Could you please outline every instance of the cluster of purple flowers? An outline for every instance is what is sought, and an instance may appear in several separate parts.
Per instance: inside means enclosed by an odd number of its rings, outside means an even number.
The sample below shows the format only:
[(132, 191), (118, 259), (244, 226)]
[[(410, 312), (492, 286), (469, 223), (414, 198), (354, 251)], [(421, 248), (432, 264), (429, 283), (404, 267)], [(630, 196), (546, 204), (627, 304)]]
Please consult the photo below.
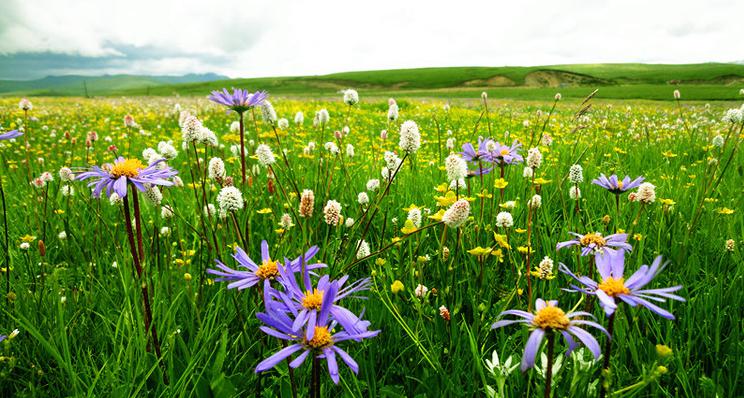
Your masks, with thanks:
[[(217, 260), (217, 269), (208, 269), (208, 273), (219, 276), (216, 280), (230, 282), (228, 288), (243, 289), (263, 282), (264, 312), (255, 314), (264, 325), (260, 329), (267, 334), (291, 344), (259, 363), (256, 368), (257, 373), (271, 369), (294, 354), (300, 353), (288, 363), (291, 368), (298, 368), (310, 356), (325, 360), (332, 380), (337, 384), (340, 380), (337, 356), (355, 373), (359, 371), (358, 363), (337, 344), (348, 340), (359, 341), (376, 336), (380, 330), (369, 330), (370, 322), (339, 305), (339, 301), (369, 288), (370, 279), (362, 279), (348, 285), (348, 276), (333, 280), (327, 275), (320, 277), (313, 271), (327, 266), (320, 263), (308, 264), (319, 250), (315, 246), (294, 260), (285, 259), (283, 264), (270, 258), (267, 241), (261, 243), (262, 261), (260, 265), (249, 258), (240, 247), (234, 256), (242, 270), (234, 270)], [(339, 326), (341, 330), (333, 333)]]
[[(478, 137), (477, 150), (472, 143), (466, 143), (462, 145), (462, 152), (460, 153), (465, 160), (478, 165), (478, 169), (472, 172), (473, 175), (480, 175), (487, 174), (492, 171), (495, 166), (500, 165), (508, 165), (517, 164), (523, 162), (524, 158), (519, 153), (519, 149), (523, 146), (518, 141), (514, 141), (511, 146), (507, 146), (489, 138)], [(482, 163), (488, 163), (491, 165), (484, 168)]]
[[(604, 237), (595, 233), (581, 235), (573, 233), (577, 239), (559, 243), (557, 249), (576, 245), (581, 247), (582, 255), (593, 255), (600, 280), (596, 281), (586, 276), (578, 276), (562, 263), (559, 265), (561, 271), (575, 280), (580, 285), (573, 285), (567, 290), (597, 297), (600, 305), (608, 317), (613, 315), (618, 305), (618, 300), (633, 307), (641, 306), (664, 318), (673, 320), (674, 316), (668, 311), (653, 303), (664, 303), (667, 299), (685, 302), (685, 299), (673, 293), (683, 288), (681, 285), (666, 288), (644, 289), (660, 272), (665, 266), (661, 256), (656, 257), (651, 266), (643, 265), (625, 280), (625, 254), (632, 250), (625, 234), (615, 234)], [(502, 311), (501, 316), (507, 315), (518, 316), (517, 320), (500, 320), (493, 324), (494, 329), (515, 323), (522, 323), (529, 327), (532, 331), (526, 345), (521, 367), (523, 371), (534, 366), (536, 354), (546, 333), (561, 333), (569, 346), (569, 353), (578, 345), (575, 338), (592, 352), (596, 359), (601, 353), (596, 339), (579, 326), (590, 326), (596, 328), (611, 337), (604, 328), (595, 322), (573, 318), (580, 316), (593, 317), (590, 313), (582, 312), (565, 313), (557, 305), (557, 301), (544, 301), (538, 298), (535, 314), (517, 310)]]

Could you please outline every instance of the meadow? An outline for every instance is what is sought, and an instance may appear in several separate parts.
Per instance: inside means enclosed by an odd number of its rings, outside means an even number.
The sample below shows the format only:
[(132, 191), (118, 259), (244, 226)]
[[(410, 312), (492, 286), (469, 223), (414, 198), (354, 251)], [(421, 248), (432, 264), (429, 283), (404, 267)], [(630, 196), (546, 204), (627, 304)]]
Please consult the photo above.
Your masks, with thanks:
[[(744, 290), (741, 248), (744, 240), (742, 128), (744, 119), (738, 88), (717, 86), (732, 101), (687, 101), (685, 87), (676, 101), (669, 87), (648, 86), (664, 102), (593, 99), (588, 89), (570, 88), (574, 94), (561, 97), (555, 88), (541, 88), (528, 100), (490, 100), (478, 90), (451, 96), (454, 100), (371, 97), (362, 89), (318, 100), (268, 96), (272, 106), (261, 105), (261, 98), (230, 93), (228, 106), (207, 99), (208, 90), (193, 96), (82, 98), (0, 98), (3, 221), (2, 305), (0, 315), (0, 396), (252, 396), (459, 397), (482, 396), (734, 397), (744, 395)], [(593, 181), (603, 175), (629, 179)]]

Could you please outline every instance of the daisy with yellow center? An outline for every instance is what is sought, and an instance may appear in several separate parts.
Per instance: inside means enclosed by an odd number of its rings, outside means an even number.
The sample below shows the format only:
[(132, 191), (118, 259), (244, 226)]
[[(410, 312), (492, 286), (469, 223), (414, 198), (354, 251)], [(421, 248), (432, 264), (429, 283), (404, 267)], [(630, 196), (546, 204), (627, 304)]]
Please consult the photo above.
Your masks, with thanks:
[(146, 167), (140, 160), (136, 159), (125, 159), (125, 160), (114, 163), (111, 168), (110, 173), (111, 177), (115, 178), (119, 178), (123, 176), (129, 178), (134, 178), (139, 176), (140, 171)]
[(565, 330), (569, 327), (570, 321), (563, 310), (557, 307), (549, 305), (537, 311), (532, 321), (533, 325), (542, 329)]
[(305, 344), (311, 348), (319, 350), (333, 345), (333, 339), (330, 332), (327, 327), (323, 326), (315, 326), (314, 331), (313, 337), (309, 340), (305, 339)]
[(255, 272), (255, 275), (259, 278), (263, 280), (268, 279), (275, 279), (279, 275), (278, 264), (277, 262), (272, 260), (268, 259), (261, 264)]
[(321, 308), (323, 300), (323, 291), (316, 288), (312, 291), (308, 290), (305, 292), (305, 296), (302, 299), (302, 306), (309, 310), (314, 310), (319, 311)]
[(598, 289), (599, 289), (606, 293), (608, 296), (613, 297), (624, 294), (629, 294), (630, 290), (625, 286), (624, 282), (625, 282), (624, 278), (614, 278), (610, 276), (605, 279), (598, 285)]
[(593, 243), (596, 247), (602, 247), (606, 245), (606, 241), (600, 234), (596, 233), (589, 233), (581, 237), (580, 242), (582, 246), (588, 246)]

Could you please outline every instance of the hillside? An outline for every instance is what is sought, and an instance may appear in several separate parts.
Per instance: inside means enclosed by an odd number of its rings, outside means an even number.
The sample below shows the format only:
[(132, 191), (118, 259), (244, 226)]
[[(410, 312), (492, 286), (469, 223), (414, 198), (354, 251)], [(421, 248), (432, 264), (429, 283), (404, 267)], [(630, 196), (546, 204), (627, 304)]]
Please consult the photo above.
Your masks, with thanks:
[[(679, 88), (685, 100), (732, 100), (740, 98), (739, 89), (744, 87), (744, 64), (706, 63), (679, 65), (647, 64), (589, 64), (522, 67), (459, 67), (404, 69), (349, 72), (315, 76), (273, 77), (201, 81), (186, 83), (158, 80), (154, 77), (138, 76), (109, 77), (105, 84), (99, 84), (94, 88), (88, 83), (88, 95), (207, 95), (211, 90), (226, 87), (243, 87), (251, 90), (264, 89), (275, 95), (296, 96), (330, 96), (345, 88), (354, 87), (371, 96), (457, 97), (477, 96), (481, 91), (487, 91), (493, 98), (544, 98), (560, 91), (564, 97), (583, 97), (589, 89), (600, 88), (597, 98), (642, 99), (671, 99), (672, 90)], [(51, 88), (41, 85), (20, 89), (3, 89), (4, 82), (0, 82), (0, 95), (83, 95), (80, 86), (60, 85)]]

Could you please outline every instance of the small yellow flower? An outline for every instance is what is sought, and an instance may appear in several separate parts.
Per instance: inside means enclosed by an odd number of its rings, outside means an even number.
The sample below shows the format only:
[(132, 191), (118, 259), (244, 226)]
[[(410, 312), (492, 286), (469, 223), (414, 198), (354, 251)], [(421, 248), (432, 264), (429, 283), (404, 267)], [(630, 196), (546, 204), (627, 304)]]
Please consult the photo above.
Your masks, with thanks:
[(376, 265), (378, 266), (382, 266), (386, 264), (386, 260), (382, 258), (377, 258), (375, 262)]
[(537, 185), (545, 185), (550, 183), (551, 181), (552, 180), (547, 180), (541, 177), (534, 179), (534, 184)]
[(441, 193), (446, 193), (448, 190), (448, 185), (445, 183), (443, 183), (435, 187), (435, 191)]
[(285, 229), (281, 228), (277, 228), (279, 229), (275, 229), (274, 231), (276, 234), (280, 234), (280, 235), (284, 233), (285, 231)]
[(500, 178), (496, 180), (495, 179), (494, 186), (497, 189), (503, 189), (507, 187), (509, 183), (509, 182), (504, 179), (504, 178)]
[(37, 239), (36, 238), (36, 237), (31, 235), (27, 235), (29, 234), (22, 236), (21, 239), (22, 242), (30, 243)]
[(525, 233), (528, 230), (521, 228), (516, 228), (515, 231), (516, 233), (521, 234)]
[(523, 289), (519, 288), (517, 290), (517, 294), (520, 296), (524, 295), (523, 294)]
[(410, 206), (403, 208), (404, 211), (409, 212), (414, 209), (418, 209), (419, 207), (414, 204), (411, 204)]
[(616, 153), (621, 154), (627, 154), (627, 152), (618, 147), (614, 147), (613, 149)]
[(54, 212), (55, 214), (60, 215), (64, 214), (66, 212), (62, 209), (55, 209)]
[(503, 263), (504, 261), (504, 255), (502, 249), (491, 250), (491, 255), (496, 257), (499, 263)]
[(665, 198), (663, 198), (659, 200), (663, 205), (668, 206), (673, 206), (677, 203), (674, 200)]
[(408, 219), (405, 222), (404, 226), (401, 230), (402, 233), (407, 235), (417, 231), (417, 229), (412, 220)]
[(186, 282), (190, 282), (192, 280), (192, 276), (191, 274), (187, 272), (188, 273), (184, 273), (184, 279)]
[(433, 215), (428, 216), (428, 218), (436, 221), (441, 221), (445, 211), (443, 208), (436, 213), (432, 214)]
[(725, 207), (718, 210), (718, 213), (724, 215), (730, 215), (734, 213), (736, 211)]
[(673, 351), (670, 347), (660, 344), (655, 345), (657, 354), (660, 358), (664, 358), (668, 357), (672, 355)]
[(256, 211), (258, 212), (256, 213), (261, 214), (269, 214), (273, 212), (273, 210), (269, 208), (264, 208)]
[(528, 251), (528, 249), (531, 254), (534, 253), (534, 249), (530, 248), (532, 247), (529, 248), (526, 246), (519, 246), (517, 249), (520, 254), (526, 255)]
[(404, 290), (405, 288), (402, 282), (398, 280), (396, 280), (392, 283), (391, 287), (391, 291), (393, 294), (397, 294)]
[(475, 195), (480, 198), (485, 198), (489, 199), (493, 197), (493, 195), (489, 193), (488, 192), (488, 191), (484, 189), (479, 193)]
[(641, 241), (643, 238), (643, 236), (641, 234), (637, 233), (633, 235), (633, 239), (637, 241)]
[(448, 191), (444, 196), (435, 196), (434, 199), (436, 200), (438, 208), (439, 207), (447, 207), (451, 205), (455, 202), (457, 201), (457, 197), (456, 193), (452, 191)]
[(673, 158), (678, 156), (678, 155), (674, 153), (670, 150), (660, 153), (666, 158)]
[(402, 240), (400, 237), (393, 237), (391, 240), (392, 243), (396, 243)]
[(494, 233), (494, 239), (496, 243), (497, 243), (499, 247), (504, 248), (508, 250), (512, 248), (511, 247), (507, 240), (507, 239), (506, 235), (498, 234)]
[(470, 250), (468, 250), (468, 253), (477, 257), (482, 257), (490, 253), (491, 253), (492, 249), (490, 248), (485, 248), (478, 246), (477, 247)]

